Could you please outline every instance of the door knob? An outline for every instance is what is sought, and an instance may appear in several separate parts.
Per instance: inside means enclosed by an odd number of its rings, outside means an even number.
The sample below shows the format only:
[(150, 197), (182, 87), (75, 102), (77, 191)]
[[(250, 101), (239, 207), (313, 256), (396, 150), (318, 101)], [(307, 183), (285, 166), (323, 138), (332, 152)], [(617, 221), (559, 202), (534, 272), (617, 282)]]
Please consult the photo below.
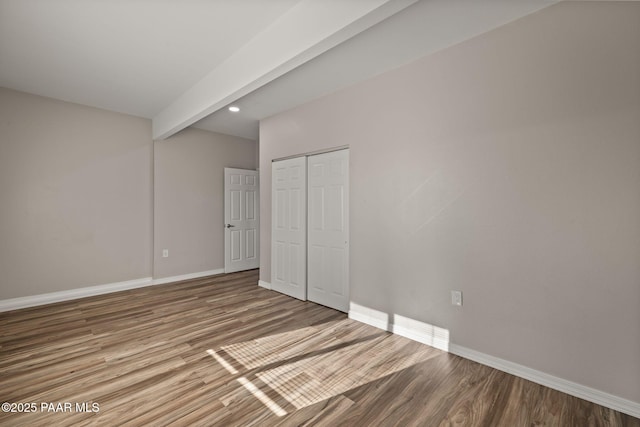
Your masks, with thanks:
[(226, 224), (226, 228), (231, 228), (236, 226), (231, 224)]

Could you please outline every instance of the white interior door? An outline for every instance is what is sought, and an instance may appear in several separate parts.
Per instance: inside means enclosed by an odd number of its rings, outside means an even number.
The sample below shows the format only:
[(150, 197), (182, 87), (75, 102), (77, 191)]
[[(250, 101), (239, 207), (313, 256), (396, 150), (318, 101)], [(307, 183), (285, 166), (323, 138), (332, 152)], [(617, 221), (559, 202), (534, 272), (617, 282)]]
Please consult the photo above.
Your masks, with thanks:
[(229, 168), (225, 168), (225, 273), (259, 268), (259, 191), (258, 172), (254, 170), (249, 170)]
[(271, 285), (272, 289), (302, 300), (306, 300), (306, 223), (307, 219), (306, 208), (306, 157), (301, 157), (272, 163), (272, 246)]
[(307, 296), (309, 300), (347, 313), (349, 306), (349, 150), (341, 150), (308, 157), (308, 251), (307, 255), (308, 269), (308, 289)]

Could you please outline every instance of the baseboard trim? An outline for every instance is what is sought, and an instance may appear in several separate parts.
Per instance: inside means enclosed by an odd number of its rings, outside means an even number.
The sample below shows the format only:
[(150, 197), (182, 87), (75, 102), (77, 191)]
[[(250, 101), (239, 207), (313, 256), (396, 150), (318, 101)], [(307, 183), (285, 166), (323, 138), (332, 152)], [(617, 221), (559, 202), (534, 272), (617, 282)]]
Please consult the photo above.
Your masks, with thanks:
[(410, 339), (421, 343), (426, 344), (441, 350), (448, 351), (449, 345), (449, 335), (448, 330), (432, 325), (395, 314), (392, 315), (352, 303), (350, 303), (349, 318)]
[(224, 268), (217, 269), (206, 271), (175, 276), (153, 279), (153, 284), (156, 285), (164, 284), (181, 281), (204, 277), (209, 276), (216, 275), (224, 273)]
[(31, 296), (0, 300), (0, 312), (3, 312), (25, 308), (66, 301), (138, 288), (147, 286), (163, 284), (197, 278), (224, 273), (224, 269), (216, 269), (207, 271), (176, 276), (157, 279), (149, 277), (100, 285), (85, 287), (62, 291), (36, 295)]
[(261, 280), (258, 281), (258, 286), (259, 286), (268, 290), (271, 290), (271, 283)]
[(348, 313), (348, 317), (353, 320), (355, 320), (386, 331), (392, 332), (390, 326), (387, 314), (365, 307), (350, 303), (350, 309)]
[(99, 295), (148, 286), (153, 282), (151, 277), (143, 278), (87, 287), (36, 295), (31, 296), (0, 300), (0, 312), (8, 311), (65, 301)]
[(567, 380), (509, 361), (464, 347), (450, 342), (449, 347), (449, 352), (456, 355), (522, 378), (585, 400), (604, 406), (640, 419), (640, 403), (631, 401), (593, 388)]
[(533, 369), (528, 367), (467, 348), (450, 342), (448, 331), (425, 323), (393, 314), (389, 314), (351, 303), (349, 314), (349, 318), (392, 333), (402, 336), (479, 363), (539, 384), (594, 403), (598, 404), (635, 417), (640, 418), (640, 403), (632, 401)]

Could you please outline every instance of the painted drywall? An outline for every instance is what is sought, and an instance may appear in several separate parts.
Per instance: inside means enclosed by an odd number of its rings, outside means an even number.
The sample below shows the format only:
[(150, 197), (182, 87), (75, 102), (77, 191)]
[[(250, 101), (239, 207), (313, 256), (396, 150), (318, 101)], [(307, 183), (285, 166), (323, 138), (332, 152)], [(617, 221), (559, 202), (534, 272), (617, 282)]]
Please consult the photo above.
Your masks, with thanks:
[(151, 273), (152, 211), (152, 145), (150, 120), (64, 102), (0, 88), (0, 300), (28, 296), (148, 277)]
[[(262, 189), (271, 187), (271, 160), (276, 158), (347, 144), (351, 149), (351, 300), (359, 305), (428, 323), (448, 330), (453, 343), (526, 366), (640, 403), (640, 140), (640, 4), (631, 2), (563, 2), (363, 83), (260, 122), (260, 165)], [(261, 280), (270, 282), (271, 192), (261, 192)], [(453, 307), (450, 302), (450, 289), (462, 290), (464, 307)]]
[[(257, 142), (193, 128), (189, 128), (166, 140), (154, 142), (154, 279), (219, 269), (224, 267), (224, 167), (257, 169)], [(162, 249), (169, 249), (169, 257), (162, 257)]]

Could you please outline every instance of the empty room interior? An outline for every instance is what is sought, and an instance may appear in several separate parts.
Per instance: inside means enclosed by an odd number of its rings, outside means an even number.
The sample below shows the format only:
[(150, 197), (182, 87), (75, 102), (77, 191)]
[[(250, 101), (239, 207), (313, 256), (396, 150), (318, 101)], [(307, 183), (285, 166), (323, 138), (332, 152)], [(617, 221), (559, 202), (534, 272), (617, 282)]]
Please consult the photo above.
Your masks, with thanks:
[(222, 0), (204, 1), (0, 0), (0, 426), (152, 425), (252, 426), (640, 426), (640, 1), (485, 0)]

